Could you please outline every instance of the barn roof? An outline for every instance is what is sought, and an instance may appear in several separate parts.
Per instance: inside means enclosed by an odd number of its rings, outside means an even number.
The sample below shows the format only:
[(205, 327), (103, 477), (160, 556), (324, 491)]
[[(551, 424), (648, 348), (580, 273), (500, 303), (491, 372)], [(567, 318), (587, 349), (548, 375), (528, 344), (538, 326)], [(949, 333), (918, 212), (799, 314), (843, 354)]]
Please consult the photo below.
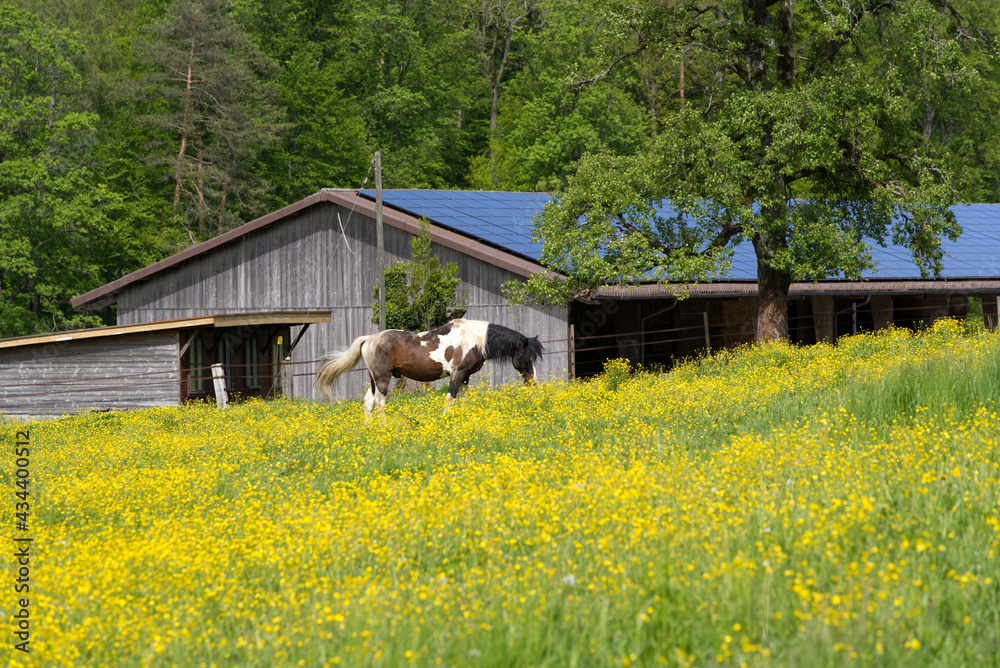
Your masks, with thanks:
[[(383, 190), (383, 203), (418, 218), (425, 215), (430, 221), (511, 251), (536, 261), (541, 257), (541, 243), (531, 241), (533, 219), (551, 198), (548, 193), (424, 190)], [(362, 190), (361, 195), (374, 201), (375, 190)]]
[[(507, 248), (534, 260), (540, 260), (542, 243), (531, 241), (533, 217), (540, 212), (551, 196), (544, 193), (525, 193), (423, 190), (383, 190), (383, 203), (416, 216), (426, 215), (429, 220), (445, 225), (455, 230)], [(941, 244), (944, 252), (942, 279), (1000, 279), (1000, 204), (971, 204), (951, 207), (964, 233), (954, 242), (945, 239)], [(920, 273), (907, 248), (893, 245), (882, 247), (873, 244), (872, 255), (878, 270), (864, 272), (863, 278), (900, 281), (919, 279)], [(745, 241), (735, 248), (730, 277), (735, 280), (757, 281), (757, 263), (751, 242)], [(660, 207), (660, 214), (669, 217), (675, 215), (669, 207)], [(374, 191), (364, 190), (361, 195), (374, 200)]]
[(60, 343), (105, 337), (140, 334), (161, 331), (192, 329), (207, 327), (217, 328), (282, 324), (299, 325), (331, 322), (332, 315), (330, 311), (311, 310), (230, 314), (223, 314), (173, 319), (134, 325), (92, 328), (2, 339), (0, 339), (0, 350), (52, 343)]
[[(431, 223), (431, 241), (526, 277), (539, 273), (542, 244), (531, 240), (533, 220), (552, 196), (542, 193), (391, 189), (383, 191), (384, 223), (417, 235), (420, 217), (426, 216)], [(894, 246), (871, 248), (878, 270), (864, 273), (865, 282), (832, 280), (795, 284), (791, 292), (870, 292), (874, 289), (889, 291), (939, 289), (962, 291), (979, 289), (1000, 290), (1000, 204), (973, 204), (952, 207), (963, 232), (957, 241), (943, 241), (943, 280), (922, 279), (906, 248)], [(73, 299), (72, 305), (95, 309), (114, 302), (123, 288), (237, 240), (256, 230), (283, 221), (316, 204), (327, 202), (343, 206), (369, 217), (375, 217), (375, 192), (325, 189), (313, 195)], [(756, 294), (756, 261), (751, 244), (745, 241), (735, 248), (730, 277), (694, 288), (697, 294)], [(600, 294), (628, 296), (653, 296), (671, 288), (662, 286), (655, 288), (608, 288)], [(668, 206), (660, 211), (671, 216)]]

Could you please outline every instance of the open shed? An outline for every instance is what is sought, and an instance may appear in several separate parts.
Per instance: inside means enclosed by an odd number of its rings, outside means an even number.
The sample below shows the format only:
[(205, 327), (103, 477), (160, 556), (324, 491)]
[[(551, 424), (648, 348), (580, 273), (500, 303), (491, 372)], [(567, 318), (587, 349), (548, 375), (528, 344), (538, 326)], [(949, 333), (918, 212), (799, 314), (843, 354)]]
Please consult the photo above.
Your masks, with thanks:
[[(796, 343), (835, 342), (838, 336), (892, 326), (918, 328), (942, 317), (967, 317), (972, 307), (988, 328), (998, 324), (997, 297), (1000, 292), (1000, 204), (970, 204), (951, 207), (964, 233), (955, 241), (942, 241), (944, 271), (940, 278), (923, 277), (906, 247), (870, 245), (877, 270), (864, 272), (860, 280), (830, 279), (792, 283), (789, 293), (789, 336)], [(669, 367), (675, 360), (754, 342), (757, 325), (757, 261), (750, 241), (744, 241), (735, 248), (730, 275), (697, 285), (651, 284), (605, 287), (587, 299), (576, 299), (566, 311), (571, 336), (569, 376), (588, 376), (600, 372), (606, 361), (620, 356), (638, 366)], [(386, 205), (414, 216), (424, 215), (438, 224), (485, 240), (536, 261), (541, 260), (542, 244), (532, 240), (533, 221), (551, 196), (541, 193), (503, 193), (470, 191), (390, 190), (382, 193)], [(665, 204), (660, 213), (667, 218), (677, 214)], [(360, 193), (367, 199), (375, 198), (373, 190)], [(675, 293), (686, 292), (686, 299), (676, 299)]]
[(89, 411), (123, 410), (178, 405), (186, 401), (216, 398), (210, 370), (213, 364), (221, 363), (228, 394), (234, 397), (271, 397), (280, 390), (277, 381), (281, 363), (292, 345), (291, 328), (330, 322), (330, 311), (324, 312), (283, 312), (210, 315), (114, 327), (96, 328), (0, 340), (0, 414), (23, 419), (39, 419)]

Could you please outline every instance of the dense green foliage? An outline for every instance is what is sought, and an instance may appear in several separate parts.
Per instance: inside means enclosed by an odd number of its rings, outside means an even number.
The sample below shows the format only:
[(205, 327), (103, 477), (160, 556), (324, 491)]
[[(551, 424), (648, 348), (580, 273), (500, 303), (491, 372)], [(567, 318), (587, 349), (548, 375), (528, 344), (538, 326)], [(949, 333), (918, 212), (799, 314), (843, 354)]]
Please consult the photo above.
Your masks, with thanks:
[[(621, 198), (668, 195), (688, 204), (705, 197), (742, 197), (766, 170), (717, 170), (717, 163), (690, 158), (698, 147), (761, 156), (760, 128), (743, 125), (741, 114), (764, 126), (782, 117), (789, 134), (774, 133), (774, 146), (798, 157), (788, 170), (818, 169), (809, 159), (833, 151), (857, 126), (860, 149), (887, 150), (872, 124), (906, 140), (894, 149), (921, 158), (895, 174), (912, 198), (929, 192), (922, 185), (938, 184), (932, 201), (998, 201), (996, 102), (1000, 85), (992, 36), (997, 11), (966, 0), (940, 6), (919, 0), (872, 5), (856, 0), (834, 9), (815, 2), (795, 6), (795, 43), (805, 80), (788, 93), (775, 83), (775, 67), (766, 72), (767, 85), (740, 89), (740, 69), (725, 61), (753, 55), (740, 45), (773, 43), (726, 2), (633, 3), (620, 0), (374, 0), (155, 0), (92, 2), (81, 0), (7, 0), (0, 11), (0, 130), (0, 337), (74, 327), (85, 322), (67, 299), (325, 187), (359, 187), (374, 150), (383, 152), (386, 186), (561, 191), (578, 172), (584, 182), (619, 171), (628, 176)], [(797, 273), (853, 273), (864, 261), (849, 261), (854, 245), (828, 225), (816, 228), (774, 256), (782, 271), (836, 236), (835, 255)], [(651, 185), (669, 183), (669, 166), (655, 158), (686, 151), (695, 177), (687, 190), (672, 192)], [(805, 57), (824, 42), (840, 44), (836, 66), (811, 68)], [(891, 191), (877, 174), (852, 192), (884, 203)], [(920, 216), (902, 236), (934, 254)], [(792, 197), (825, 195), (822, 178), (791, 187)], [(765, 226), (748, 214), (740, 219), (744, 235)], [(545, 235), (558, 265), (559, 234)], [(948, 230), (936, 222), (928, 232)]]
[[(547, 206), (536, 233), (546, 242), (542, 260), (571, 279), (537, 277), (527, 291), (538, 299), (563, 301), (582, 290), (593, 291), (603, 285), (644, 280), (701, 280), (726, 274), (732, 246), (745, 241), (753, 244), (758, 263), (758, 339), (787, 338), (787, 301), (790, 282), (836, 277), (859, 278), (863, 270), (875, 268), (866, 243), (907, 246), (922, 274), (937, 275), (941, 270), (941, 238), (955, 238), (961, 232), (949, 207), (964, 198), (961, 179), (967, 179), (967, 192), (986, 193), (992, 176), (972, 166), (987, 161), (985, 155), (969, 160), (951, 140), (978, 124), (961, 122), (951, 103), (981, 93), (998, 54), (992, 37), (963, 6), (920, 0), (889, 2), (800, 3), (757, 0), (706, 2), (690, 0), (639, 7), (630, 1), (609, 0), (605, 5), (610, 22), (607, 38), (620, 55), (612, 64), (632, 62), (662, 51), (698, 54), (696, 63), (715, 75), (676, 112), (659, 118), (660, 132), (639, 156), (613, 150), (593, 152), (583, 158), (565, 193)], [(658, 210), (667, 201), (673, 211)]]

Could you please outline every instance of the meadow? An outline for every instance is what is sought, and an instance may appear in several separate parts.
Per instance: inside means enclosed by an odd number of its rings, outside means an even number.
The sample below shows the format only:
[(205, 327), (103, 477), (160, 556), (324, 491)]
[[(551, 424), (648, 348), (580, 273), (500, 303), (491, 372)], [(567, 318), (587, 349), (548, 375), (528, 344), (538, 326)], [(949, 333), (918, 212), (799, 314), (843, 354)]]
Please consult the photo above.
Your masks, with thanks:
[[(837, 347), (770, 344), (692, 361), (663, 374), (635, 374), (620, 360), (594, 380), (532, 387), (474, 388), (444, 416), (442, 393), (390, 395), (385, 423), (366, 426), (359, 400), (340, 403), (254, 402), (219, 410), (203, 405), (113, 414), (92, 414), (32, 425), (32, 652), (9, 652), (9, 666), (844, 666), (1000, 666), (1000, 447), (1000, 335), (944, 321), (919, 334), (898, 330), (842, 338)], [(3, 490), (13, 507), (12, 456), (7, 456)], [(12, 623), (9, 585), (4, 585), (5, 627)], [(3, 425), (5, 447), (11, 453), (16, 427)], [(13, 522), (4, 522), (4, 545), (12, 545)], [(8, 584), (16, 566), (4, 557)]]

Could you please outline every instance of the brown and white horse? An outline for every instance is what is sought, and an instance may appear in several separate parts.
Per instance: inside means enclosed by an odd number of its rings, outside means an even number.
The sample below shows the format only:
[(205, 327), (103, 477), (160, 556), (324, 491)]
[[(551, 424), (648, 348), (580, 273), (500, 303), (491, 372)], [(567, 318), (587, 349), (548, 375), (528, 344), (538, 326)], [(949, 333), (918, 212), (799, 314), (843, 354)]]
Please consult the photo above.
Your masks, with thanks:
[(446, 411), (470, 376), (479, 370), (487, 360), (510, 360), (527, 384), (534, 380), (534, 362), (542, 357), (543, 347), (537, 337), (529, 338), (507, 327), (487, 322), (457, 319), (433, 330), (418, 333), (392, 329), (356, 338), (348, 348), (327, 356), (317, 375), (316, 387), (329, 399), (332, 382), (342, 374), (353, 369), (360, 359), (364, 359), (369, 372), (370, 386), (365, 396), (364, 406), (366, 417), (370, 418), (373, 408), (384, 409), (391, 378), (403, 376), (418, 381), (427, 382), (451, 376), (445, 407)]

